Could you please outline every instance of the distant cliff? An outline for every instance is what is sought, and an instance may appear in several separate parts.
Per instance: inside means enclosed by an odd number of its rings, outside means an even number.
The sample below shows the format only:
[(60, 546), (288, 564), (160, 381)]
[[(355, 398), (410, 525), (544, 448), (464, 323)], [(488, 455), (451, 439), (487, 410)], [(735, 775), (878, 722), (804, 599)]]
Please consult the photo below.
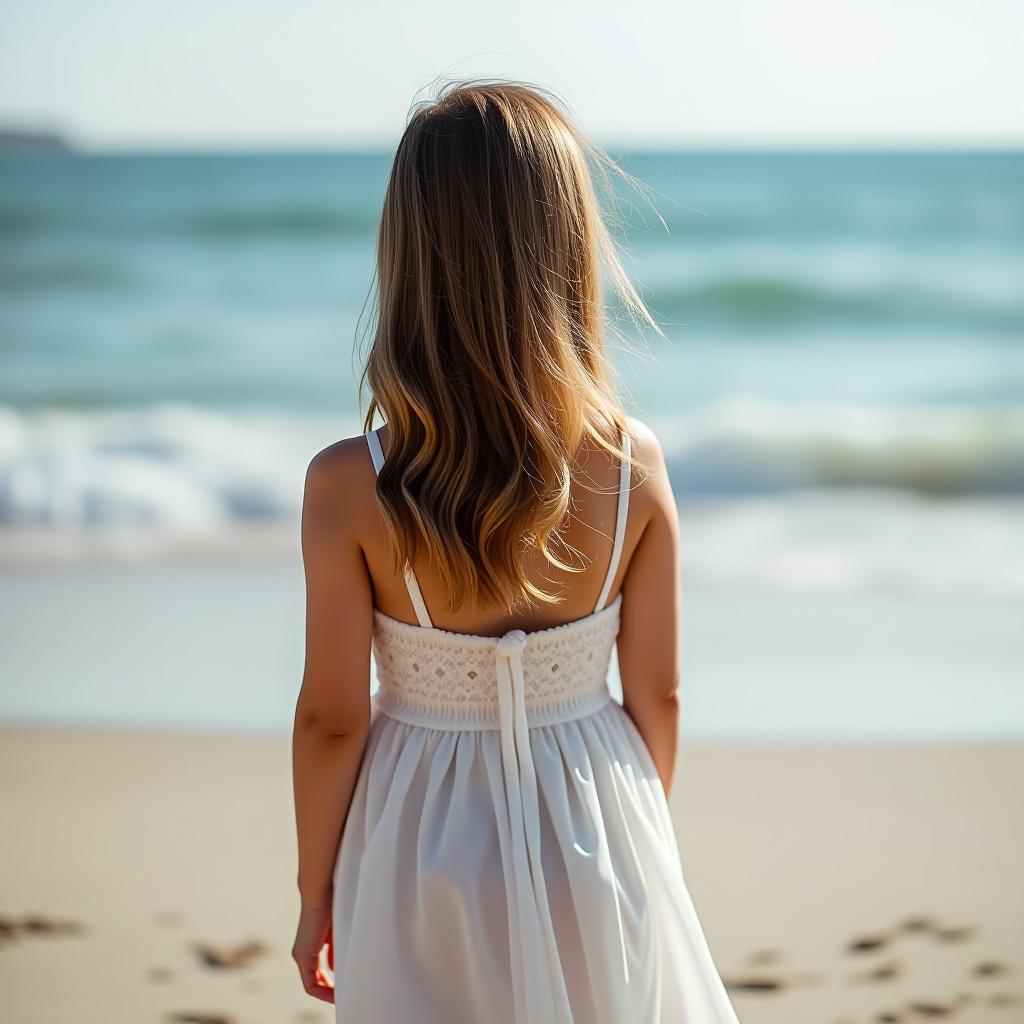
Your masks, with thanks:
[(29, 154), (69, 153), (74, 149), (67, 139), (54, 132), (0, 128), (0, 155), (28, 153)]

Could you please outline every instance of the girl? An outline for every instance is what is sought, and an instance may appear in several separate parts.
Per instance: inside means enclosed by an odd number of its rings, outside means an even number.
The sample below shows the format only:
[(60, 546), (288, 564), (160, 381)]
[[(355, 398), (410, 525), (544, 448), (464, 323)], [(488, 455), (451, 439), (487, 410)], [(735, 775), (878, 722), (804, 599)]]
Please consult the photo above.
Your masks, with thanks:
[[(629, 307), (647, 316), (616, 257), (597, 199), (589, 166), (613, 167), (547, 95), (523, 85), (484, 83), (450, 87), (411, 117), (393, 163), (378, 239), (379, 316), (364, 376), (371, 395), (363, 434), (317, 454), (307, 473), (301, 534), (307, 584), (307, 659), (295, 717), (293, 749), (301, 911), (293, 952), (307, 993), (335, 1004), (337, 1021), (349, 1024), (736, 1024), (686, 889), (666, 799), (676, 755), (679, 708), (678, 516), (659, 444), (647, 426), (623, 413), (605, 352), (599, 276), (607, 273)], [(611, 699), (606, 678), (616, 648), (625, 703)], [(369, 676), (371, 646), (380, 687), (371, 701)], [(378, 411), (387, 425), (371, 430)]]

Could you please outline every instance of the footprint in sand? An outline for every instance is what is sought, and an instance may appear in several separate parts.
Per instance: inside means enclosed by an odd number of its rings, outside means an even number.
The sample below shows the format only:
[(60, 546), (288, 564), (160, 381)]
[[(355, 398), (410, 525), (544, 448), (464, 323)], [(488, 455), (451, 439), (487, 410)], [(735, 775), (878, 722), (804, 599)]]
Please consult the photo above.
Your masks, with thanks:
[(969, 941), (975, 938), (977, 934), (977, 929), (972, 926), (956, 926), (936, 929), (933, 932), (934, 937), (940, 942), (947, 944), (957, 944)]
[(166, 1017), (175, 1024), (235, 1024), (235, 1019), (227, 1014), (215, 1012), (204, 1012), (187, 1011), (183, 1012), (173, 1012)]
[(911, 1019), (926, 1019), (943, 1018), (951, 1016), (955, 1013), (964, 1005), (970, 1001), (969, 997), (962, 996), (949, 1003), (944, 1003), (925, 1001), (911, 1003), (907, 1008), (911, 1015)]
[(846, 944), (846, 952), (852, 954), (860, 954), (883, 950), (887, 948), (893, 937), (892, 933), (878, 933), (856, 937)]
[(868, 970), (850, 976), (850, 984), (875, 984), (895, 980), (903, 976), (905, 969), (903, 964), (896, 960), (890, 960), (875, 966)]
[(39, 914), (28, 914), (19, 919), (11, 917), (0, 918), (0, 945), (15, 941), (23, 936), (48, 937), (55, 937), (67, 935), (78, 935), (84, 933), (86, 929), (82, 922), (69, 919), (52, 918)]
[(756, 950), (748, 956), (747, 963), (751, 966), (759, 967), (774, 966), (781, 962), (783, 958), (781, 952), (771, 949)]
[(971, 973), (974, 977), (987, 979), (992, 978), (1003, 977), (1012, 972), (1009, 965), (1000, 961), (981, 961), (972, 968)]
[(269, 952), (269, 946), (258, 940), (250, 940), (232, 948), (217, 947), (207, 943), (197, 942), (191, 945), (202, 966), (213, 969), (237, 969), (247, 967)]
[(723, 977), (723, 982), (729, 991), (741, 992), (774, 993), (783, 991), (788, 987), (783, 979), (760, 976), (750, 976), (748, 977)]
[(906, 918), (894, 928), (864, 934), (854, 938), (847, 943), (845, 951), (849, 954), (863, 954), (885, 950), (899, 935), (930, 935), (936, 940), (944, 944), (957, 944), (969, 941), (976, 937), (977, 929), (971, 925), (948, 926), (940, 925), (935, 918), (923, 915)]
[(904, 1024), (951, 1017), (957, 1014), (960, 1009), (972, 1001), (972, 997), (968, 995), (961, 995), (951, 1002), (943, 1002), (927, 1000), (913, 1001), (900, 1010), (885, 1010), (878, 1013), (874, 1019), (877, 1024)]
[(812, 974), (783, 976), (764, 974), (750, 974), (723, 977), (723, 981), (727, 989), (734, 992), (769, 994), (780, 993), (796, 987), (812, 987), (820, 982), (818, 977)]
[(1003, 1008), (1018, 1006), (1022, 1002), (1021, 997), (1011, 993), (999, 993), (988, 996), (986, 1001), (989, 1006)]
[(933, 917), (926, 915), (919, 915), (904, 919), (901, 923), (897, 926), (898, 930), (906, 934), (914, 934), (927, 933), (935, 930), (938, 926), (937, 921)]

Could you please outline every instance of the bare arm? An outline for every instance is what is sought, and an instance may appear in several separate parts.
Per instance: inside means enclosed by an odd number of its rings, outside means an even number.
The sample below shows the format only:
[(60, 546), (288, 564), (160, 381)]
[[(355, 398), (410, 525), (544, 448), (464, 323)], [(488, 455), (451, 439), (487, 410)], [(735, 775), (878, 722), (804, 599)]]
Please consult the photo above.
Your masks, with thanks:
[(295, 712), (292, 744), (294, 796), (298, 843), (298, 881), (302, 910), (294, 954), (308, 992), (328, 1002), (333, 994), (316, 971), (316, 960), (329, 935), (334, 863), (366, 743), (370, 721), (369, 664), (372, 629), (372, 587), (355, 528), (358, 513), (349, 481), (357, 471), (364, 452), (344, 441), (316, 457), (307, 471), (302, 520), (302, 547), (306, 580), (306, 661)]
[(651, 430), (633, 419), (636, 442), (633, 450), (643, 466), (643, 508), (648, 518), (623, 582), (622, 620), (617, 645), (625, 708), (637, 727), (651, 753), (666, 793), (670, 789), (678, 746), (680, 651), (680, 577), (678, 512), (660, 445)]

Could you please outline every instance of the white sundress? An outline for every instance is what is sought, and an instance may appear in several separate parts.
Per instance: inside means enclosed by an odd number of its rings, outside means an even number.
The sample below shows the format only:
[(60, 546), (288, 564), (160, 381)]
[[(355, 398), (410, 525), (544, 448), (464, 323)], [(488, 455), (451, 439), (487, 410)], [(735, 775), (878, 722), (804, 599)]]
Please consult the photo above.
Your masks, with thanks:
[[(631, 467), (622, 461), (612, 560), (594, 613), (565, 625), (529, 632), (515, 629), (495, 638), (433, 628), (412, 568), (404, 573), (419, 626), (374, 611), (373, 655), (378, 679), (368, 740), (335, 863), (333, 916), (335, 1013), (343, 1024), (738, 1024), (686, 888), (666, 797), (650, 753), (633, 722), (607, 688), (607, 673), (619, 626), (622, 593), (606, 603), (624, 544)], [(378, 474), (384, 459), (377, 432), (365, 434)]]

